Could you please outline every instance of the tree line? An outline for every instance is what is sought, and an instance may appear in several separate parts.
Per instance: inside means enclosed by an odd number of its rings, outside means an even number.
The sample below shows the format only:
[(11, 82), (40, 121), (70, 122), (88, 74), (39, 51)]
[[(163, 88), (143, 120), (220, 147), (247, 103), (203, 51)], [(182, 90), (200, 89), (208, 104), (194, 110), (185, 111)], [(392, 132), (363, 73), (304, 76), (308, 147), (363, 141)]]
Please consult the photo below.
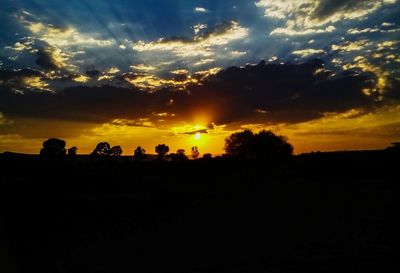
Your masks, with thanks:
[[(245, 159), (264, 160), (285, 159), (290, 157), (293, 153), (293, 146), (288, 142), (286, 137), (278, 135), (270, 131), (265, 130), (255, 133), (250, 130), (243, 131), (234, 133), (225, 139), (225, 144), (224, 148), (226, 156)], [(72, 147), (66, 150), (66, 141), (55, 138), (51, 138), (43, 142), (43, 146), (40, 152), (41, 156), (50, 158), (65, 157), (73, 157), (77, 156), (78, 147)], [(179, 149), (174, 153), (170, 153), (170, 148), (165, 144), (158, 144), (155, 148), (157, 159), (162, 160), (183, 161), (189, 159), (184, 149)], [(123, 153), (121, 146), (113, 146), (112, 148), (108, 142), (99, 142), (90, 155), (94, 157), (112, 157), (110, 158), (120, 157)], [(134, 159), (142, 161), (147, 158), (146, 150), (139, 146), (133, 152)], [(190, 152), (190, 158), (195, 159), (201, 158), (198, 146), (193, 146)], [(212, 158), (211, 154), (205, 153), (202, 158), (208, 159)]]

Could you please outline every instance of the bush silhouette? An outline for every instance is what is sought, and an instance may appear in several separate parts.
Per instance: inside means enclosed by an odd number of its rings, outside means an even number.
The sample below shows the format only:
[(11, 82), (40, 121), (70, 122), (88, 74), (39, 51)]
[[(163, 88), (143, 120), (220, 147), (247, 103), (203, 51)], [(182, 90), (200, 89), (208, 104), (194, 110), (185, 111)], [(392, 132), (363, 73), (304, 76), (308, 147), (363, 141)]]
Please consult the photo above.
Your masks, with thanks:
[(155, 147), (155, 151), (158, 155), (159, 159), (163, 159), (165, 156), (169, 151), (169, 147), (167, 145), (163, 144), (159, 144)]
[(134, 158), (135, 160), (139, 160), (140, 161), (145, 159), (146, 158), (145, 149), (144, 149), (139, 146), (135, 149), (134, 154)]
[(110, 144), (106, 142), (99, 142), (96, 147), (91, 154), (91, 155), (96, 156), (106, 156), (110, 155), (111, 151)]
[(65, 150), (66, 142), (62, 140), (55, 138), (51, 138), (43, 142), (43, 147), (40, 152), (41, 157), (42, 156), (51, 157), (62, 157), (66, 155), (66, 148)]
[(119, 157), (121, 156), (123, 152), (121, 147), (119, 146), (115, 146), (111, 148), (109, 153), (110, 153), (111, 156), (115, 157)]
[(77, 154), (77, 147), (72, 147), (68, 149), (68, 156), (71, 157), (75, 157)]
[(231, 156), (249, 159), (277, 160), (289, 158), (293, 152), (293, 148), (291, 144), (287, 142), (287, 138), (275, 134), (271, 131), (264, 130), (255, 134), (249, 130), (244, 131), (233, 134), (225, 140), (225, 153)]
[(200, 154), (197, 146), (195, 146), (191, 148), (191, 155), (192, 159), (196, 159), (200, 157), (199, 156)]
[(168, 159), (169, 158), (173, 161), (183, 161), (188, 160), (188, 158), (185, 153), (185, 150), (183, 149), (178, 149), (177, 152), (172, 154), (168, 155)]

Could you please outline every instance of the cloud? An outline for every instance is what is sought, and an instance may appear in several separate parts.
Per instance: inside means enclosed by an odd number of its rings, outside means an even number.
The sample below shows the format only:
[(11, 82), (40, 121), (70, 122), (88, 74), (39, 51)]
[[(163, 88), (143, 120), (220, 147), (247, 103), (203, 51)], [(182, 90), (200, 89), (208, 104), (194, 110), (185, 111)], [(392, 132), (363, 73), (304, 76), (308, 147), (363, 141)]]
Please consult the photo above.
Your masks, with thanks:
[(2, 84), (11, 84), (11, 83), (16, 81), (20, 78), (22, 77), (41, 76), (43, 75), (43, 73), (37, 70), (29, 69), (30, 68), (27, 68), (23, 69), (16, 69), (10, 70), (4, 69), (0, 69), (0, 80)]
[(395, 23), (383, 22), (381, 25), (381, 26), (386, 27), (396, 26), (395, 25)]
[(240, 57), (247, 54), (247, 52), (245, 51), (240, 51), (234, 50), (229, 53), (233, 56), (231, 57)]
[(208, 11), (204, 8), (202, 7), (195, 7), (194, 11), (198, 13), (204, 13)]
[(208, 27), (207, 24), (197, 24), (193, 26), (194, 34), (197, 35), (201, 32)]
[(386, 41), (382, 41), (381, 43), (378, 43), (378, 48), (377, 48), (378, 50), (391, 49), (396, 49), (396, 47), (400, 44), (400, 40), (390, 40)]
[[(153, 75), (124, 75), (130, 77), (131, 87), (115, 87), (106, 85), (89, 87), (81, 86), (70, 87), (56, 93), (40, 92), (26, 92), (22, 95), (17, 94), (10, 89), (3, 88), (0, 93), (0, 111), (8, 116), (37, 117), (49, 119), (60, 119), (101, 123), (117, 121), (122, 124), (136, 124), (160, 126), (174, 122), (189, 122), (199, 116), (206, 117), (207, 124), (213, 123), (217, 125), (227, 124), (231, 126), (247, 124), (271, 124), (304, 122), (323, 117), (327, 113), (340, 113), (355, 109), (362, 109), (367, 112), (386, 104), (397, 103), (400, 98), (393, 90), (397, 89), (398, 81), (386, 86), (386, 92), (365, 92), (365, 89), (374, 89), (376, 78), (373, 73), (351, 72), (333, 74), (327, 70), (322, 73), (323, 67), (322, 61), (313, 60), (302, 64), (267, 64), (263, 62), (256, 65), (247, 65), (243, 67), (231, 67), (213, 74), (205, 71), (196, 78), (197, 84), (191, 84), (196, 76), (181, 72), (177, 74), (182, 79), (161, 79)], [(151, 88), (166, 83), (168, 87), (156, 91)], [(150, 87), (152, 92), (143, 91)]]
[(109, 124), (115, 126), (123, 126), (142, 127), (155, 127), (154, 123), (151, 121), (149, 121), (149, 118), (141, 118), (133, 120), (123, 119), (116, 119), (112, 120)]
[(72, 78), (72, 80), (76, 82), (83, 83), (85, 83), (89, 81), (90, 79), (90, 77), (83, 75), (78, 75)]
[(4, 114), (0, 112), (0, 126), (4, 125), (8, 125), (13, 123), (13, 121), (6, 119), (7, 118), (3, 115)]
[(353, 62), (343, 65), (343, 69), (348, 70), (360, 70), (364, 72), (368, 72), (372, 73), (377, 77), (373, 81), (374, 85), (369, 88), (363, 89), (363, 92), (368, 95), (373, 94), (371, 93), (377, 92), (381, 94), (390, 87), (390, 79), (389, 81), (390, 73), (384, 70), (380, 67), (373, 64), (369, 62), (367, 58), (363, 56), (358, 56), (354, 58)]
[(9, 89), (14, 93), (23, 94), (25, 90), (42, 91), (53, 91), (49, 88), (49, 84), (45, 81), (46, 75), (40, 71), (31, 69), (26, 69), (8, 70), (0, 69), (0, 87), (4, 87)]
[(156, 41), (149, 42), (139, 41), (133, 45), (133, 49), (139, 52), (166, 51), (171, 52), (180, 57), (199, 56), (207, 57), (215, 54), (214, 47), (224, 46), (233, 41), (245, 38), (248, 34), (248, 29), (240, 26), (238, 22), (232, 21), (228, 21), (228, 22), (218, 25), (213, 29), (209, 31), (200, 33), (192, 38), (172, 38), (168, 39), (162, 38)]
[(95, 38), (88, 34), (80, 33), (76, 28), (71, 26), (63, 27), (58, 27), (51, 24), (46, 24), (42, 22), (33, 22), (23, 18), (22, 22), (30, 31), (33, 34), (40, 40), (46, 42), (48, 45), (61, 48), (73, 46), (94, 47), (107, 47), (112, 45), (116, 42), (110, 39), (99, 39)]
[(172, 74), (177, 74), (172, 78), (162, 78), (155, 75), (146, 73), (142, 74), (131, 73), (125, 74), (124, 79), (135, 87), (150, 91), (153, 91), (162, 88), (167, 87), (171, 87), (179, 89), (183, 89), (192, 84), (197, 84), (198, 80), (190, 75), (188, 75), (186, 69), (185, 72), (187, 73), (182, 73), (183, 70), (172, 71)]
[(330, 33), (336, 30), (336, 28), (334, 26), (330, 25), (325, 28), (321, 29), (316, 29), (312, 28), (300, 30), (296, 30), (291, 28), (277, 28), (270, 32), (270, 35), (277, 35), (296, 36), (300, 36), (325, 33)]
[(206, 126), (202, 125), (191, 125), (187, 124), (185, 125), (179, 126), (175, 126), (171, 128), (171, 132), (172, 131), (174, 135), (195, 135), (198, 133), (208, 134), (209, 132), (214, 131), (219, 128), (214, 124), (210, 124)]
[(22, 40), (17, 42), (12, 46), (6, 46), (5, 49), (8, 49), (13, 50), (19, 52), (25, 51), (29, 51), (33, 53), (35, 53), (35, 51), (33, 47), (34, 43), (34, 40), (31, 38), (33, 37), (25, 37), (21, 39)]
[(34, 90), (49, 91), (51, 91), (51, 89), (49, 89), (49, 84), (43, 80), (43, 77), (35, 76), (32, 76), (28, 77), (23, 77), (21, 78), (22, 84), (23, 87)]
[(210, 69), (198, 71), (194, 73), (194, 77), (198, 78), (200, 81), (209, 78), (211, 76), (216, 74), (222, 70), (222, 68), (218, 67), (214, 67), (212, 68), (208, 68)]
[(104, 74), (104, 75), (99, 76), (97, 80), (99, 81), (108, 80), (112, 80), (116, 77), (113, 75)]
[(310, 48), (308, 49), (296, 50), (292, 52), (292, 54), (301, 56), (302, 57), (308, 57), (314, 55), (321, 54), (325, 54), (326, 52), (325, 50), (319, 49), (314, 49)]
[[(350, 34), (354, 35), (358, 34), (373, 33), (378, 33), (376, 32), (385, 33), (390, 33), (399, 32), (400, 30), (399, 28), (389, 29), (381, 29), (377, 27), (373, 27), (375, 28), (366, 28), (362, 29), (354, 28), (348, 30), (347, 33)], [(389, 26), (391, 26), (390, 24)]]
[(62, 68), (71, 68), (71, 65), (67, 64), (68, 56), (62, 53), (61, 50), (53, 48), (48, 48), (44, 49), (38, 50), (36, 54), (38, 58), (37, 57), (36, 64), (37, 64), (43, 68), (49, 70), (56, 70)]
[(354, 28), (347, 30), (347, 33), (350, 34), (354, 34), (371, 33), (378, 32), (381, 30), (378, 28), (371, 28), (359, 29), (357, 28), (353, 29)]
[(345, 70), (349, 70), (366, 73), (370, 73), (374, 76), (371, 79), (373, 86), (364, 90), (365, 94), (376, 93), (380, 94), (388, 92), (386, 90), (394, 90), (392, 79), (400, 79), (399, 74), (398, 65), (400, 62), (400, 58), (396, 55), (400, 48), (400, 42), (397, 40), (384, 40), (372, 42), (372, 41), (365, 39), (352, 42), (344, 42), (338, 45), (332, 45), (332, 52), (336, 57), (331, 60), (332, 63)]
[(88, 70), (87, 72), (86, 70), (86, 75), (87, 75), (93, 78), (94, 77), (98, 76), (100, 73), (100, 71), (96, 70)]
[(201, 59), (193, 64), (195, 66), (199, 66), (207, 64), (214, 62), (215, 62), (215, 59), (211, 58), (206, 58), (208, 59)]
[(17, 17), (21, 25), (25, 27), (29, 32), (29, 36), (21, 38), (19, 42), (15, 43), (13, 47), (6, 47), (19, 52), (25, 52), (36, 53), (38, 56), (37, 64), (44, 68), (53, 70), (58, 69), (65, 69), (76, 72), (78, 68), (77, 65), (83, 60), (76, 60), (75, 65), (73, 63), (73, 59), (76, 55), (86, 53), (85, 49), (92, 49), (107, 48), (115, 45), (114, 39), (104, 39), (100, 38), (98, 33), (83, 33), (75, 27), (71, 25), (66, 25), (62, 26), (47, 23), (38, 17), (28, 12), (21, 11)]
[(188, 75), (189, 71), (185, 69), (176, 69), (178, 70), (174, 70), (170, 72), (170, 73), (178, 75)]
[(366, 0), (362, 1), (352, 0), (298, 0), (294, 1), (290, 0), (260, 0), (256, 2), (256, 6), (264, 9), (266, 17), (284, 21), (284, 27), (275, 29), (271, 34), (302, 35), (329, 32), (324, 25), (333, 24), (340, 21), (359, 19), (367, 15), (375, 12), (382, 7), (396, 3), (396, 0)]
[(359, 51), (366, 48), (367, 47), (372, 45), (372, 42), (366, 39), (362, 39), (364, 40), (352, 41), (347, 41), (342, 43), (338, 45), (333, 44), (331, 47), (332, 50), (335, 51), (347, 52), (354, 51)]
[(178, 134), (191, 135), (195, 135), (199, 133), (202, 133), (207, 134), (208, 132), (208, 130), (206, 129), (200, 129), (198, 130), (191, 131), (185, 132), (180, 133)]
[(116, 67), (111, 67), (110, 69), (106, 71), (106, 73), (111, 74), (115, 74), (121, 71), (120, 70), (120, 69)]
[[(88, 71), (85, 73), (92, 78), (96, 78), (97, 76), (97, 81), (111, 81), (119, 77), (118, 73), (120, 72), (120, 69), (116, 67), (110, 67), (110, 68), (100, 74), (100, 71), (96, 70)], [(86, 82), (90, 80), (89, 78), (82, 78), (83, 82)]]
[(149, 71), (154, 70), (157, 68), (155, 67), (150, 65), (142, 64), (138, 64), (136, 65), (132, 65), (129, 67), (135, 70), (142, 71)]
[(359, 18), (374, 12), (380, 8), (386, 5), (394, 4), (398, 0), (366, 0), (362, 1), (348, 0), (336, 1), (338, 0), (327, 0), (323, 1), (319, 1), (318, 6), (314, 9), (315, 14), (314, 17), (321, 22), (326, 22), (328, 21), (333, 22), (345, 19), (350, 19), (350, 20)]

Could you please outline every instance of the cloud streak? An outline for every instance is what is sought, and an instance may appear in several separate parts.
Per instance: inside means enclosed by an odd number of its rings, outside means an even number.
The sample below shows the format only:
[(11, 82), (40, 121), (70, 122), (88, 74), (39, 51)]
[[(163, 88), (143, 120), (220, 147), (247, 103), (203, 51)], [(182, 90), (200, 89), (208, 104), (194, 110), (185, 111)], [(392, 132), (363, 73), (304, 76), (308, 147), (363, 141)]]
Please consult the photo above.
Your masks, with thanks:
[[(284, 21), (284, 26), (273, 30), (270, 34), (293, 35), (306, 35), (330, 32), (336, 29), (331, 25), (340, 21), (347, 20), (356, 20), (375, 12), (382, 7), (394, 4), (398, 1), (394, 0), (367, 0), (363, 1), (349, 0), (299, 0), (295, 1), (287, 0), (260, 0), (256, 2), (256, 6), (265, 10), (264, 16), (278, 20)], [(330, 26), (326, 27), (329, 23)]]
[(226, 45), (233, 41), (245, 38), (248, 34), (248, 29), (240, 26), (238, 22), (230, 21), (223, 24), (221, 24), (210, 30), (197, 35), (190, 39), (182, 38), (172, 38), (168, 39), (162, 38), (156, 41), (149, 42), (139, 41), (133, 45), (133, 49), (138, 52), (157, 51), (169, 51), (180, 57), (197, 56), (209, 57), (215, 55), (214, 47), (218, 47)]

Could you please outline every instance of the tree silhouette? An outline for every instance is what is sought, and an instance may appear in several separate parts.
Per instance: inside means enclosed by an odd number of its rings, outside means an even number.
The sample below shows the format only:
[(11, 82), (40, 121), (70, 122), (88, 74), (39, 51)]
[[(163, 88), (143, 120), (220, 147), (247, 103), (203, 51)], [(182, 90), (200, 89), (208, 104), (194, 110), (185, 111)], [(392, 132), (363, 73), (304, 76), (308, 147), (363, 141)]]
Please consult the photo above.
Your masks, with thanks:
[(226, 140), (225, 138), (225, 150), (226, 154), (234, 156), (244, 156), (248, 155), (251, 151), (251, 144), (254, 138), (254, 136), (253, 132), (249, 130), (247, 130), (240, 132), (231, 134)]
[(169, 158), (173, 161), (183, 161), (188, 160), (188, 158), (185, 153), (185, 150), (183, 149), (178, 149), (176, 153), (168, 155)]
[(208, 153), (207, 153), (203, 154), (202, 160), (203, 159), (209, 160), (212, 159), (212, 154)]
[(135, 149), (134, 154), (134, 159), (139, 160), (139, 161), (144, 160), (146, 156), (145, 151), (145, 149), (144, 149), (139, 146)]
[(40, 152), (41, 157), (42, 156), (51, 157), (62, 157), (66, 155), (66, 148), (65, 150), (66, 142), (62, 140), (55, 138), (51, 138), (43, 142), (43, 147)]
[(287, 142), (287, 138), (275, 134), (271, 131), (264, 130), (260, 132), (255, 134), (250, 130), (246, 130), (241, 132), (235, 133), (233, 134), (225, 140), (225, 150), (226, 154), (237, 157), (252, 159), (276, 160), (283, 159), (287, 158), (291, 156), (293, 152), (293, 148), (291, 144)]
[(110, 145), (109, 143), (105, 142), (99, 142), (96, 147), (91, 154), (91, 155), (96, 156), (106, 156), (110, 155), (111, 150)]
[(110, 155), (114, 157), (119, 157), (121, 156), (123, 152), (121, 147), (119, 146), (115, 146), (111, 148), (110, 151)]
[(191, 155), (192, 159), (196, 159), (199, 158), (200, 152), (199, 154), (198, 148), (199, 147), (195, 146), (191, 148)]
[(169, 151), (169, 147), (167, 145), (163, 144), (159, 144), (155, 147), (155, 151), (158, 155), (159, 159), (163, 159), (165, 156)]
[(68, 149), (68, 156), (71, 157), (75, 157), (77, 154), (77, 147), (72, 147)]

